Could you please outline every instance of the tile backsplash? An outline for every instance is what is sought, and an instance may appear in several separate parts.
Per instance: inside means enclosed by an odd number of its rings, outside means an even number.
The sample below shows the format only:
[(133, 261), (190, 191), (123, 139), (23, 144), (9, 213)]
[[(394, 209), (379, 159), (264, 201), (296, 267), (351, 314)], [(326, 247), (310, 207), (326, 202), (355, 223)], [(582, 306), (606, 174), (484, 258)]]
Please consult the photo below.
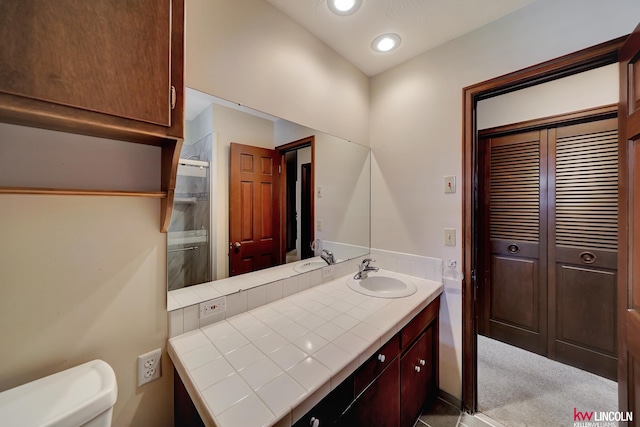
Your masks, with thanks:
[[(229, 282), (229, 289), (225, 291), (224, 280), (194, 286), (171, 292), (168, 296), (168, 314), (169, 338), (194, 330), (270, 303), (342, 276), (357, 272), (357, 266), (364, 258), (374, 258), (376, 266), (386, 270), (410, 275), (439, 282), (443, 282), (443, 263), (441, 259), (371, 248), (370, 254), (347, 261), (290, 277), (281, 278), (256, 275), (252, 278), (247, 277), (244, 285), (238, 286), (238, 280)], [(199, 302), (226, 295), (226, 311), (203, 319), (199, 319)]]

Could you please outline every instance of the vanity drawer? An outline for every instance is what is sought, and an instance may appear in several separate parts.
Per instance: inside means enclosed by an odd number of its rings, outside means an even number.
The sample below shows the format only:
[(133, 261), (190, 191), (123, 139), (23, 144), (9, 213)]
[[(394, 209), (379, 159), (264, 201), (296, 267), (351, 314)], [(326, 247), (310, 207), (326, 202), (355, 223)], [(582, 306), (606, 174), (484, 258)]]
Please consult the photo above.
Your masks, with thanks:
[(439, 311), (439, 297), (426, 307), (412, 320), (404, 327), (400, 333), (401, 342), (400, 343), (403, 350), (407, 348), (438, 315)]
[(394, 359), (399, 353), (399, 339), (398, 335), (396, 335), (392, 338), (360, 367), (355, 374), (354, 379), (354, 392), (356, 396), (362, 392)]

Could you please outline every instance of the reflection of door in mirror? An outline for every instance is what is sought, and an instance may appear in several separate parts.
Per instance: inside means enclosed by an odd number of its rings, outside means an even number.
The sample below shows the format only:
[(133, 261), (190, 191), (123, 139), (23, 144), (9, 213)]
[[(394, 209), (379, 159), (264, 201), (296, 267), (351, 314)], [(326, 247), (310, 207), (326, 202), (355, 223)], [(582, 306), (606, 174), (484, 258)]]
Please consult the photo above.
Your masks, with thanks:
[(285, 201), (283, 208), (284, 215), (282, 219), (284, 234), (283, 256), (287, 263), (309, 258), (315, 255), (311, 245), (314, 239), (314, 195), (313, 191), (314, 173), (314, 161), (315, 135), (286, 144), (277, 147), (283, 158), (283, 167), (284, 175), (282, 179), (284, 197)]
[(209, 281), (212, 279), (210, 223), (211, 225), (211, 171), (213, 134), (210, 122), (211, 114), (206, 112), (186, 122), (187, 134), (181, 151), (176, 182), (174, 205), (174, 211), (167, 237), (167, 271), (168, 289), (173, 290)]
[(312, 208), (313, 190), (311, 186), (312, 178), (312, 163), (304, 163), (301, 168), (301, 184), (300, 188), (301, 200), (301, 245), (302, 259), (310, 258), (314, 256), (314, 252), (312, 248), (313, 236), (313, 223), (312, 219), (313, 215)]
[(280, 218), (280, 193), (281, 157), (279, 151), (235, 143), (230, 143), (229, 231), (230, 241), (230, 276), (258, 270), (281, 264), (282, 260), (280, 249), (281, 243)]

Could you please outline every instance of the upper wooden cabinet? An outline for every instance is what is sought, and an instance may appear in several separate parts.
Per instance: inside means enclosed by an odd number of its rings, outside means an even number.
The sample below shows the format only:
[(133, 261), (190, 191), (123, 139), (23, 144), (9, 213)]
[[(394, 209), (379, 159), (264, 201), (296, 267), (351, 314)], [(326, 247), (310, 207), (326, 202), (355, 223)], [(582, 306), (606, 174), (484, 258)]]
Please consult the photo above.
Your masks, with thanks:
[[(171, 210), (177, 162), (184, 131), (184, 0), (3, 0), (0, 4), (0, 37), (3, 46), (0, 50), (0, 121), (4, 122), (154, 145), (162, 147), (162, 180), (161, 187), (165, 210)], [(162, 228), (169, 224), (165, 212)]]

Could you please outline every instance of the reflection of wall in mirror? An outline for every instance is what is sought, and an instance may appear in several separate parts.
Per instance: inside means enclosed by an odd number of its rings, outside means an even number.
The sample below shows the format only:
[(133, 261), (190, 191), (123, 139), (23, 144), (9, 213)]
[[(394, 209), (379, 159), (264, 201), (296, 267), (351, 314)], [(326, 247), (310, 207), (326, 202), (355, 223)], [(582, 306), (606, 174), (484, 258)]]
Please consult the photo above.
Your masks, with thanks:
[[(280, 120), (275, 123), (275, 135), (276, 145), (282, 145), (315, 134), (315, 218), (322, 221), (322, 231), (316, 230), (316, 238), (326, 241), (337, 242), (365, 248), (368, 252), (370, 240), (370, 163), (369, 148), (284, 120)], [(322, 197), (317, 197), (317, 186), (322, 186)]]

